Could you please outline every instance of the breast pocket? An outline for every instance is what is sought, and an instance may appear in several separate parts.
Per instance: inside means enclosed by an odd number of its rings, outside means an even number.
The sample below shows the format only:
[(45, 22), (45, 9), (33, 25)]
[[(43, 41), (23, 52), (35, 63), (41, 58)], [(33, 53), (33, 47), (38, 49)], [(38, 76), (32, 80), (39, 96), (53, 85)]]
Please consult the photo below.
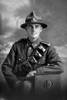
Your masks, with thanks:
[(15, 65), (13, 69), (13, 71), (15, 74), (19, 72), (21, 72), (21, 67), (23, 63), (25, 60), (26, 59), (20, 56), (19, 55), (16, 59), (16, 61)]

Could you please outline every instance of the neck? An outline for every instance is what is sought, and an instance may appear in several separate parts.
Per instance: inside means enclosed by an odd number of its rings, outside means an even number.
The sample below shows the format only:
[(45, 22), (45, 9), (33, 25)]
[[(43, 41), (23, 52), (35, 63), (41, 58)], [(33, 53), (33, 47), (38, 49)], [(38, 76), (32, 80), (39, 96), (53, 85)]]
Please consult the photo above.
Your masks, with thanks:
[(40, 43), (41, 39), (40, 36), (38, 39), (34, 40), (35, 39), (30, 39), (29, 37), (29, 39), (31, 42), (33, 46), (34, 47), (35, 47)]

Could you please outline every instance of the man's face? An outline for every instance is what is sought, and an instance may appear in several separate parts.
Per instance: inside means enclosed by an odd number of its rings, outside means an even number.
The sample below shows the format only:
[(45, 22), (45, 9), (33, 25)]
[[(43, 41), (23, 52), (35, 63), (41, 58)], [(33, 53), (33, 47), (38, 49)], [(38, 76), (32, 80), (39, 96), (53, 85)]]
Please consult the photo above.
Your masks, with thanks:
[(40, 35), (41, 31), (42, 33), (42, 28), (40, 24), (30, 24), (32, 25), (28, 25), (26, 31), (27, 29), (27, 31), (29, 38), (33, 40), (34, 41), (38, 39)]

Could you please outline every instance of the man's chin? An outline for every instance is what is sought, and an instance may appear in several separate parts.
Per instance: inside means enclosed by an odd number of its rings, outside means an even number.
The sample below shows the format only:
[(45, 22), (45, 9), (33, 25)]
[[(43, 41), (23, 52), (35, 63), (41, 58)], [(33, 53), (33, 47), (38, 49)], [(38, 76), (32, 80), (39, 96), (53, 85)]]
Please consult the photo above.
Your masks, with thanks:
[(31, 37), (31, 41), (33, 42), (37, 40), (39, 38), (33, 37)]

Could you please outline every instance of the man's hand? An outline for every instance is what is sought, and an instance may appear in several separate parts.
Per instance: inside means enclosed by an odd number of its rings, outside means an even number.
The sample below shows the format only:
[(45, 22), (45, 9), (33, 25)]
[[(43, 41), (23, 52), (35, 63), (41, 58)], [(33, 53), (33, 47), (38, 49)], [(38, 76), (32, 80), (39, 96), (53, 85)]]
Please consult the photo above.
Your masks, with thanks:
[(23, 83), (19, 80), (18, 80), (15, 85), (15, 89), (16, 88), (22, 87)]
[(36, 70), (32, 71), (30, 71), (27, 75), (27, 77), (31, 77), (35, 75), (36, 74)]

